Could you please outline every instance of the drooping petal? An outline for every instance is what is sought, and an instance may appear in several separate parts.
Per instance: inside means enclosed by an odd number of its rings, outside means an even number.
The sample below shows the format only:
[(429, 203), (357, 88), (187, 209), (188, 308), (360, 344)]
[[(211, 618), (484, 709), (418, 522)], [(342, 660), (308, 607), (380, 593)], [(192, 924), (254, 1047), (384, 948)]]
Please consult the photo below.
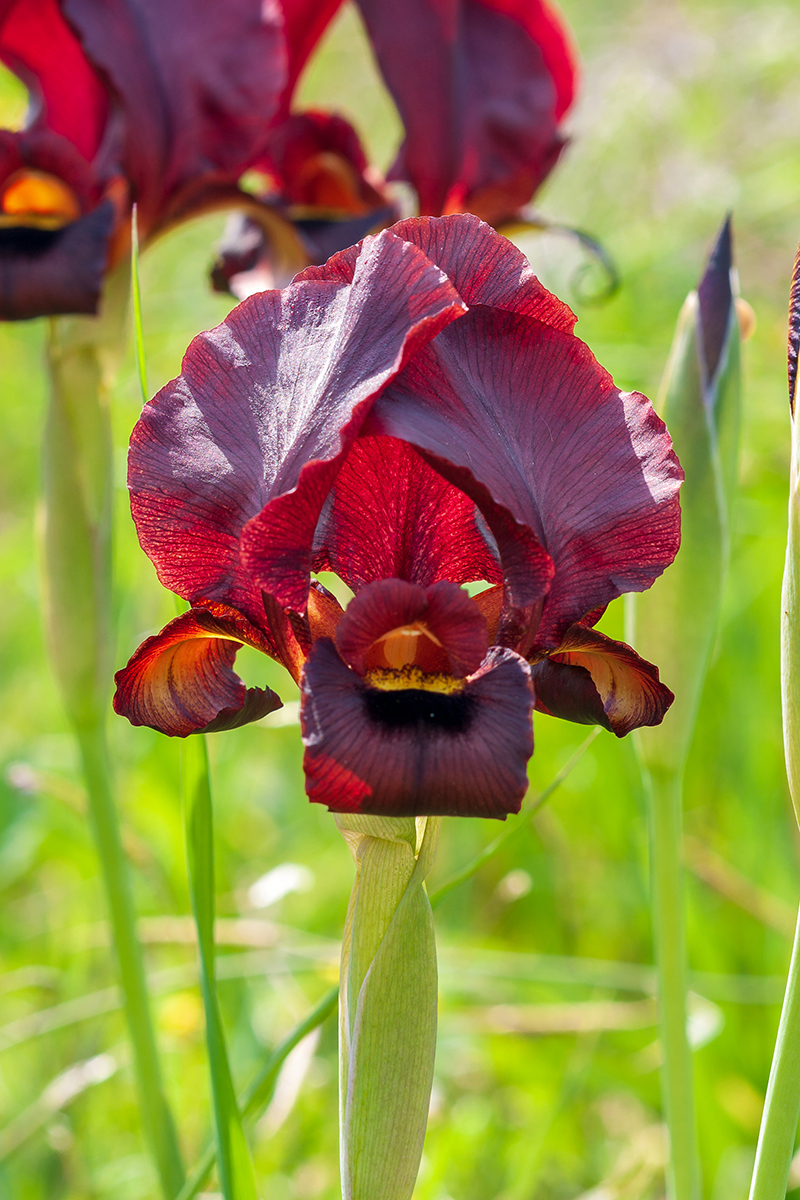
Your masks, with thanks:
[[(415, 245), (448, 276), (466, 304), (493, 306), (528, 316), (566, 332), (573, 331), (576, 319), (569, 307), (545, 288), (535, 275), (527, 258), (511, 242), (475, 216), (459, 214), (441, 218), (421, 217), (404, 220), (392, 226), (391, 232)], [(337, 277), (346, 282), (352, 281), (359, 250), (357, 245), (336, 254), (323, 268), (309, 267), (297, 278), (309, 279)]]
[(531, 669), (538, 711), (583, 724), (598, 724), (621, 737), (637, 727), (659, 725), (674, 698), (673, 694), (659, 679), (658, 668), (643, 659), (628, 646), (591, 629), (574, 624), (567, 632), (557, 652), (533, 664)]
[(137, 725), (146, 725), (168, 735), (183, 737), (196, 732), (209, 732), (233, 728), (258, 719), (282, 706), (281, 700), (271, 689), (247, 688), (232, 668), (239, 645), (248, 644), (268, 653), (273, 653), (271, 645), (261, 632), (233, 610), (217, 604), (206, 609), (192, 609), (171, 621), (161, 632), (143, 642), (125, 667), (115, 675), (117, 690), (113, 701), (115, 711)]
[(98, 150), (106, 124), (108, 105), (106, 88), (87, 59), (79, 40), (64, 18), (57, 0), (5, 0), (0, 6), (0, 61), (19, 76), (40, 102), (41, 108), (36, 125), (66, 138), (86, 160), (91, 160)]
[[(463, 304), (447, 280), (416, 248), (386, 232), (366, 241), (352, 285), (318, 279), (255, 296), (241, 305), (217, 328), (196, 338), (188, 349), (180, 378), (164, 388), (145, 409), (132, 437), (129, 476), (133, 511), (140, 539), (165, 585), (190, 600), (200, 596), (229, 603), (256, 621), (261, 611), (261, 590), (270, 591), (284, 607), (305, 610), (314, 528), (337, 469), (337, 460), (357, 433), (376, 394), (418, 346), (463, 312)], [(281, 503), (303, 478), (302, 505)]]
[(115, 217), (114, 205), (106, 200), (92, 212), (60, 229), (50, 230), (18, 227), (0, 228), (0, 320), (22, 320), (40, 316), (62, 314), (94, 314), (97, 310)]
[(370, 430), (401, 438), (435, 457), (434, 466), (474, 498), (489, 517), (470, 476), (520, 524), (532, 531), (555, 562), (555, 574), (543, 609), (537, 643), (555, 649), (568, 626), (623, 592), (645, 590), (673, 559), (679, 544), (678, 488), (683, 477), (665, 428), (645, 396), (621, 393), (581, 340), (524, 317), (476, 306), (460, 321), (423, 349), (382, 395), (372, 411)]
[(436, 214), (453, 207), (468, 207), (473, 192), (479, 200), (483, 192), (485, 216), (494, 215), (486, 193), (505, 198), (504, 215), (526, 202), (556, 160), (561, 144), (556, 122), (572, 96), (574, 68), (566, 34), (552, 11), (539, 0), (494, 2), (482, 0), (405, 0), (401, 5), (387, 5), (380, 0), (358, 0), (378, 62), (407, 132), (392, 177), (408, 179), (418, 192), (421, 213)]
[(443, 581), (426, 588), (394, 578), (388, 578), (368, 585), (351, 601), (336, 629), (336, 646), (343, 660), (359, 674), (365, 674), (367, 654), (376, 642), (391, 631), (418, 624), (431, 633), (447, 659), (445, 668), (453, 675), (465, 677), (478, 669), (488, 650), (488, 639), (485, 619), (468, 594), (454, 583)]
[(172, 204), (181, 204), (181, 191), (199, 179), (232, 182), (258, 157), (266, 140), (268, 124), (276, 112), (285, 77), (285, 57), (281, 15), (276, 4), (253, 0), (228, 0), (223, 4), (178, 0), (62, 0), (64, 15), (79, 36), (88, 58), (110, 82), (123, 111), (124, 122), (123, 160), (127, 177), (132, 181), (139, 208), (140, 230), (150, 231)]
[(380, 691), (370, 687), (343, 663), (332, 642), (318, 641), (306, 665), (302, 685), (301, 722), (305, 751), (306, 790), (312, 802), (326, 804), (332, 811), (404, 816), (444, 814), (501, 818), (518, 811), (527, 786), (526, 766), (533, 749), (531, 714), (533, 702), (528, 665), (511, 651), (494, 649), (460, 694), (446, 695), (431, 691)]
[(434, 471), (412, 447), (396, 439), (360, 437), (355, 440), (338, 475), (318, 527), (315, 542), (314, 570), (332, 570), (354, 590), (377, 579), (397, 578), (426, 586), (444, 578), (458, 584), (476, 580), (500, 582), (502, 577), (492, 539), (478, 527), (474, 502)]
[(341, 6), (343, 0), (280, 0), (283, 13), (288, 56), (287, 80), (283, 100), (283, 107), (288, 110), (293, 91), (308, 58), (335, 14)]

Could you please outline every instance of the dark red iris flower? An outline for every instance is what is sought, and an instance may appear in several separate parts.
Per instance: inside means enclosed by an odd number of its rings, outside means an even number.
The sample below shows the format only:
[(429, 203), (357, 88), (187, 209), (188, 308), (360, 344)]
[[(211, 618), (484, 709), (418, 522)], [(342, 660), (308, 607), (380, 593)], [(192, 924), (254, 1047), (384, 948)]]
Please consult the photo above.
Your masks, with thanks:
[[(381, 71), (405, 126), (405, 139), (388, 178), (409, 182), (416, 192), (420, 213), (432, 215), (461, 211), (472, 212), (496, 227), (515, 221), (554, 166), (565, 143), (559, 125), (574, 100), (577, 71), (572, 41), (564, 22), (544, 0), (362, 0), (357, 0)], [(307, 112), (279, 126), (261, 166), (272, 182), (268, 193), (293, 224), (271, 227), (245, 216), (231, 221), (215, 268), (214, 285), (241, 298), (268, 287), (281, 286), (306, 261), (321, 263), (333, 252), (396, 219), (381, 180), (369, 170), (355, 132), (344, 120)], [(290, 53), (290, 88), (300, 73), (292, 46), (304, 49), (339, 7), (339, 0), (316, 6), (305, 0), (284, 0)]]
[[(0, 59), (28, 85), (34, 105), (31, 124), (23, 133), (0, 132), (0, 318), (15, 319), (47, 314), (96, 311), (105, 270), (129, 248), (131, 200), (137, 201), (140, 234), (150, 238), (191, 214), (249, 201), (236, 182), (264, 150), (270, 125), (280, 111), (287, 78), (287, 49), (280, 6), (260, 0), (233, 0), (199, 5), (189, 0), (0, 0)], [(303, 59), (297, 46), (292, 53), (293, 70)]]
[[(147, 404), (131, 438), (129, 482), (139, 539), (163, 583), (193, 606), (141, 646), (117, 677), (116, 711), (176, 737), (241, 725), (281, 705), (275, 693), (245, 686), (232, 670), (238, 646), (248, 643), (283, 663), (299, 683), (308, 795), (335, 810), (397, 815), (443, 813), (501, 817), (520, 808), (532, 747), (532, 708), (618, 733), (660, 722), (672, 699), (654, 666), (593, 628), (610, 599), (647, 588), (672, 560), (679, 546), (679, 468), (667, 431), (644, 395), (621, 393), (573, 331), (575, 316), (538, 282), (520, 251), (473, 216), (407, 220), (305, 271), (286, 290), (261, 293), (244, 302), (216, 329), (196, 337), (185, 356), (182, 374)], [(345, 610), (310, 575), (331, 570), (356, 593)], [(472, 597), (462, 585), (478, 580), (490, 586)]]

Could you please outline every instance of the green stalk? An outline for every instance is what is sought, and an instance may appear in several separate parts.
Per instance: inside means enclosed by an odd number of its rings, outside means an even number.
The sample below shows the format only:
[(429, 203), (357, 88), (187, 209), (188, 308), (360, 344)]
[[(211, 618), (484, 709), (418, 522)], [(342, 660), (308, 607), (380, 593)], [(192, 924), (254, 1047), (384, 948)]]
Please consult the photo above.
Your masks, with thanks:
[(257, 1200), (255, 1175), (232, 1083), (215, 983), (213, 817), (207, 749), (204, 736), (198, 735), (181, 744), (181, 785), (185, 825), (188, 871), (192, 903), (197, 929), (202, 993), (206, 1020), (206, 1036), (210, 1071), (218, 1169), (224, 1200)]
[(77, 738), (88, 791), (92, 825), (109, 908), (133, 1053), (143, 1125), (164, 1196), (171, 1199), (184, 1181), (175, 1128), (164, 1093), (134, 915), (127, 866), (122, 850), (105, 729), (113, 662), (111, 547), (113, 484), (108, 382), (123, 346), (128, 283), (127, 268), (109, 277), (101, 315), (97, 318), (56, 318), (51, 322), (48, 346), (51, 398), (44, 440), (44, 493), (43, 516), (44, 617), (51, 657), (69, 720)]
[(749, 1200), (784, 1200), (800, 1115), (800, 917), (799, 913), (786, 989), (761, 1124)]
[[(799, 915), (779, 1027), (762, 1118), (749, 1200), (784, 1200), (800, 1114), (800, 919)], [(784, 747), (788, 782), (796, 817), (800, 824), (800, 417), (797, 410), (797, 392), (795, 388), (791, 409), (791, 458), (787, 546), (781, 604), (781, 675)], [(790, 330), (796, 333), (800, 306), (800, 254), (799, 250), (794, 271), (790, 305)], [(797, 363), (797, 344), (790, 339), (790, 359)]]
[(679, 1200), (698, 1200), (700, 1193), (700, 1177), (695, 1115), (692, 1053), (687, 1034), (687, 966), (684, 873), (682, 859), (683, 791), (681, 774), (667, 772), (645, 773), (645, 785), (649, 795), (652, 916), (657, 965), (660, 1039), (663, 1053), (662, 1074), (662, 1095), (670, 1142), (670, 1156), (668, 1168), (668, 1195)]

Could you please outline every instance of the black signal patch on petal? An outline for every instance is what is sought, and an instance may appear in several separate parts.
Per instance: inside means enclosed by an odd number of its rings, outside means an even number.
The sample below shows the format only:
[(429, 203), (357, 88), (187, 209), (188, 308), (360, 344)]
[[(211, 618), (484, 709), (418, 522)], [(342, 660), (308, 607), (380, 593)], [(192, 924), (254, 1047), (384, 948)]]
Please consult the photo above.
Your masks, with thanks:
[(531, 714), (534, 700), (528, 664), (512, 651), (493, 647), (477, 672), (465, 680), (459, 691), (441, 692), (426, 688), (376, 689), (344, 663), (332, 641), (323, 638), (314, 645), (301, 680), (301, 725), (305, 751), (306, 790), (312, 802), (326, 804), (331, 811), (397, 816), (456, 815), (500, 818), (518, 811), (527, 786), (526, 766), (533, 749)]
[(465, 691), (448, 694), (427, 689), (385, 690), (368, 686), (363, 692), (365, 712), (369, 719), (386, 730), (411, 730), (421, 737), (433, 733), (466, 734), (476, 713), (476, 703), (473, 696)]

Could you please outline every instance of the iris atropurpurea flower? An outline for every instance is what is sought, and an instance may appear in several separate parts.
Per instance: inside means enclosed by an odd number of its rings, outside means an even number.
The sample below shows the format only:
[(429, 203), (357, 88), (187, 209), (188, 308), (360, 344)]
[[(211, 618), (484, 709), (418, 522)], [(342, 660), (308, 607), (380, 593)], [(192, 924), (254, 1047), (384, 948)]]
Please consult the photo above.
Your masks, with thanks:
[[(565, 145), (563, 122), (574, 101), (578, 77), (577, 56), (570, 31), (562, 16), (543, 0), (399, 0), (390, 6), (379, 0), (357, 0), (376, 61), (403, 123), (404, 137), (387, 179), (409, 183), (421, 215), (472, 212), (497, 228), (520, 223), (543, 227), (525, 208), (556, 164)], [(245, 215), (231, 219), (214, 272), (215, 286), (242, 299), (258, 290), (284, 284), (307, 261), (317, 263), (350, 242), (395, 221), (391, 197), (373, 168), (367, 164), (355, 131), (339, 117), (316, 113), (289, 114), (287, 105), (260, 166), (271, 180), (274, 201), (293, 226), (297, 239), (281, 235), (281, 227), (268, 228)], [(312, 38), (339, 7), (338, 0), (317, 7), (314, 26), (302, 1), (284, 0), (291, 88), (299, 73), (294, 48), (307, 54), (303, 30)]]
[[(139, 538), (164, 583), (193, 606), (141, 646), (117, 677), (116, 709), (132, 721), (178, 736), (242, 724), (280, 706), (274, 692), (245, 687), (232, 670), (238, 644), (250, 644), (284, 663), (299, 684), (308, 795), (335, 810), (397, 815), (453, 813), (501, 817), (520, 808), (532, 748), (532, 708), (623, 734), (638, 726), (660, 722), (673, 697), (652, 665), (594, 628), (608, 602), (624, 592), (643, 590), (670, 564), (679, 546), (679, 469), (667, 431), (644, 395), (620, 392), (573, 331), (574, 315), (538, 282), (525, 259), (510, 243), (472, 216), (409, 219), (303, 273), (288, 288), (251, 297), (189, 347), (181, 374), (146, 406), (131, 441), (129, 482)], [(356, 593), (346, 610), (310, 576), (333, 570)], [(481, 580), (490, 586), (471, 598), (461, 585)]]

